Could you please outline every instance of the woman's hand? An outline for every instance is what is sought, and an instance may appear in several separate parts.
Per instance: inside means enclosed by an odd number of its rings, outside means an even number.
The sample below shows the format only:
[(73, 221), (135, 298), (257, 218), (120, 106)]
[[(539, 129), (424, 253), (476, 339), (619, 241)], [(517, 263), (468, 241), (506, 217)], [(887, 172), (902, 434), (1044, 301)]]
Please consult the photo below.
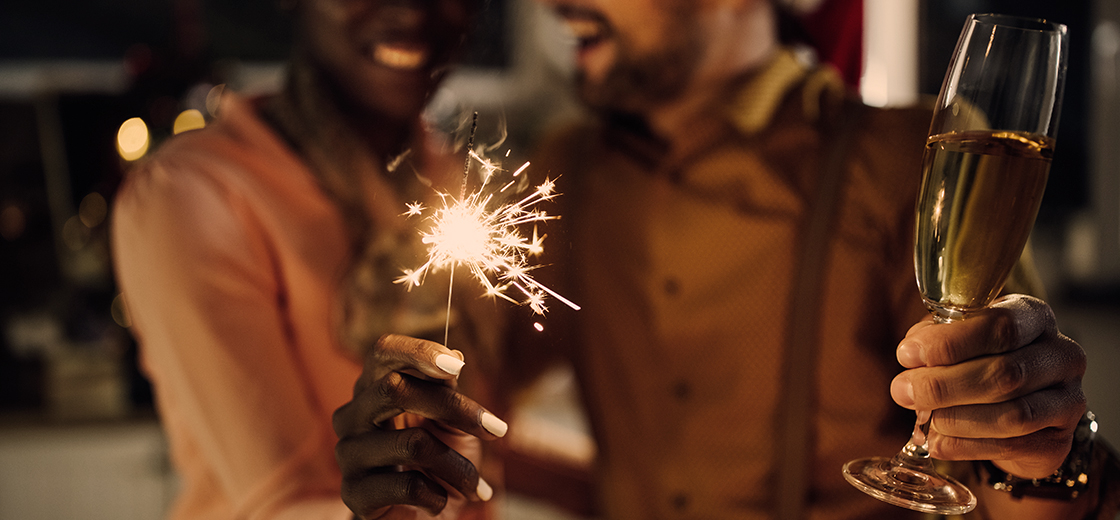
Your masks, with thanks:
[(355, 386), (353, 399), (333, 413), (333, 425), (339, 439), (336, 454), (343, 476), (342, 499), (359, 518), (421, 518), (429, 515), (454, 519), (467, 501), (488, 500), (492, 494), (490, 486), (480, 477), (477, 468), (481, 453), (480, 439), (492, 440), (505, 435), (506, 424), (474, 401), (456, 391), (457, 377), (464, 364), (462, 354), (430, 341), (395, 335), (381, 337), (365, 357), (363, 372)]

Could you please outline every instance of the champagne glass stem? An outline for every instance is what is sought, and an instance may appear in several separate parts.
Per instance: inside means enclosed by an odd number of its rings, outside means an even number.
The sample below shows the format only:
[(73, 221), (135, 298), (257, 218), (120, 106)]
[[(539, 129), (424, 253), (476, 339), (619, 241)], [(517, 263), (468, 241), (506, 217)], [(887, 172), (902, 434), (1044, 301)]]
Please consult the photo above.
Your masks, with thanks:
[[(931, 425), (932, 417), (932, 411), (926, 410), (918, 410), (916, 413), (916, 419), (915, 426), (910, 439), (901, 451), (903, 455), (913, 460), (915, 464), (921, 460), (930, 458), (928, 447), (928, 436)], [(953, 322), (953, 319), (936, 311), (931, 313), (935, 322), (943, 324)]]
[(926, 460), (930, 457), (928, 449), (928, 435), (931, 424), (932, 412), (928, 411), (918, 410), (915, 426), (911, 438), (902, 450), (902, 454), (907, 457), (913, 459), (916, 463), (922, 460)]

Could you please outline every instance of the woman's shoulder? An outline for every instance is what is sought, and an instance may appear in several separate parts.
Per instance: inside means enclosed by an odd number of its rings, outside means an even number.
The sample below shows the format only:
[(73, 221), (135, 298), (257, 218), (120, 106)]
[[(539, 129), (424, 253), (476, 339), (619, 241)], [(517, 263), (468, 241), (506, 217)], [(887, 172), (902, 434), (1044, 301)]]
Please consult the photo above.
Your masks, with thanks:
[(171, 137), (164, 142), (147, 158), (138, 163), (136, 170), (141, 172), (155, 167), (194, 171), (198, 174), (209, 172), (216, 166), (234, 167), (235, 171), (249, 169), (255, 163), (273, 159), (279, 154), (291, 153), (280, 137), (261, 117), (257, 100), (246, 99), (234, 94), (226, 94), (220, 105), (217, 116), (203, 128), (187, 131)]
[(212, 195), (223, 197), (256, 196), (279, 190), (304, 193), (315, 186), (304, 164), (285, 142), (260, 115), (257, 102), (231, 94), (223, 100), (217, 117), (203, 128), (189, 131), (170, 137), (148, 156), (136, 162), (127, 173), (117, 197), (125, 200), (140, 198), (148, 206), (157, 204), (190, 205), (201, 196)]

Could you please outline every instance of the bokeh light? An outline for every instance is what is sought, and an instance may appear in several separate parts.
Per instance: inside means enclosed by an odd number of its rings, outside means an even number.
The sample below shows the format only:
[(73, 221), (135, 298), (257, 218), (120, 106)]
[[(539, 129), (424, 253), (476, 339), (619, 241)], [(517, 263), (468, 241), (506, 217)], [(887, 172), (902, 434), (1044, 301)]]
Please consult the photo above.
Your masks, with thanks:
[(176, 118), (173, 124), (173, 134), (178, 134), (186, 131), (204, 128), (206, 124), (204, 116), (199, 110), (193, 109), (188, 109), (180, 113)]
[(149, 148), (150, 142), (150, 135), (146, 124), (140, 117), (134, 117), (123, 122), (118, 130), (117, 143), (118, 152), (123, 159), (127, 161), (134, 161), (144, 156)]
[(211, 117), (216, 117), (220, 103), (220, 100), (225, 88), (225, 84), (219, 84), (210, 89), (206, 97), (205, 103), (207, 111)]
[(73, 216), (64, 223), (62, 231), (62, 241), (71, 251), (78, 251), (84, 248), (89, 242), (91, 235), (91, 231), (81, 220), (78, 216)]
[(115, 323), (124, 328), (129, 328), (131, 325), (131, 321), (124, 298), (124, 294), (118, 294), (113, 300), (111, 304), (111, 315)]
[(81, 221), (85, 226), (92, 229), (101, 224), (106, 218), (108, 209), (106, 200), (102, 195), (96, 192), (92, 192), (83, 198), (79, 206), (78, 214)]
[(0, 236), (9, 241), (14, 241), (22, 236), (26, 228), (26, 214), (17, 204), (7, 204), (0, 212)]

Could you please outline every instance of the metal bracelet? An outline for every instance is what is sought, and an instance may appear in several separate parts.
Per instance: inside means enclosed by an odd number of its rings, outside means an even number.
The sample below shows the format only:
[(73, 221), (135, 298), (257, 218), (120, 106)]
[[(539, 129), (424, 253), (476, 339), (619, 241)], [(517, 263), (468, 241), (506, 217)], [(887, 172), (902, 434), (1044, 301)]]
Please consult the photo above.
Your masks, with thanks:
[(1075, 499), (1089, 487), (1089, 468), (1092, 460), (1093, 448), (1098, 427), (1095, 415), (1090, 411), (1083, 416), (1075, 430), (1072, 446), (1069, 454), (1061, 466), (1050, 476), (1040, 479), (1031, 479), (1018, 477), (1001, 470), (990, 461), (981, 461), (981, 465), (987, 473), (987, 483), (997, 490), (1007, 492), (1017, 498), (1024, 496), (1069, 500)]

